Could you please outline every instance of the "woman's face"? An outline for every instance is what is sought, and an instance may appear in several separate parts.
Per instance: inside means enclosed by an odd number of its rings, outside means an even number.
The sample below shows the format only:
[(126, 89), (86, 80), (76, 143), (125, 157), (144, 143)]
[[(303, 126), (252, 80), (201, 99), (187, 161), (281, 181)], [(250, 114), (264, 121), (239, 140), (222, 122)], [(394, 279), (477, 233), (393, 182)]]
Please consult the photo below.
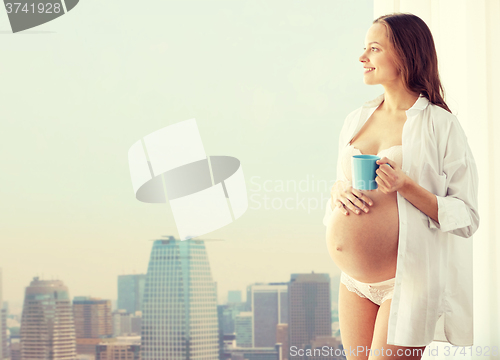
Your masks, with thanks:
[[(364, 83), (368, 85), (381, 84), (388, 84), (400, 81), (400, 76), (394, 61), (395, 57), (392, 46), (389, 41), (385, 25), (378, 23), (374, 23), (369, 29), (366, 35), (365, 42), (365, 50), (358, 60), (363, 63)], [(367, 69), (367, 67), (375, 69)]]

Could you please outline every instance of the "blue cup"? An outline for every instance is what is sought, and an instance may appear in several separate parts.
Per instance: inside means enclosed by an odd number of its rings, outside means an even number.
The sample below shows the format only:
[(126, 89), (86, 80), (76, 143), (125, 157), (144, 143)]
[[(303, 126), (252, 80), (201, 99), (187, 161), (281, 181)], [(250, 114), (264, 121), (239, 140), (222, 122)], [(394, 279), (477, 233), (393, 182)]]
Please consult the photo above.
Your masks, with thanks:
[(375, 162), (381, 158), (376, 155), (352, 155), (352, 187), (359, 190), (374, 190), (378, 188), (378, 184), (375, 180), (376, 176), (377, 176), (376, 171), (380, 166)]

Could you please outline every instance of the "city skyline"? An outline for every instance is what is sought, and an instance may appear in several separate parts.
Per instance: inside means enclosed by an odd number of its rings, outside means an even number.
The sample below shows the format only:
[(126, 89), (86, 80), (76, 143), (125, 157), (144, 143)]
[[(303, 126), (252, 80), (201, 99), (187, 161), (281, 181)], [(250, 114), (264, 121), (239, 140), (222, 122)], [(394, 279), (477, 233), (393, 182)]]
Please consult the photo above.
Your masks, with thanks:
[[(241, 303), (246, 303), (248, 300), (248, 288), (253, 285), (263, 285), (271, 283), (280, 283), (289, 281), (290, 275), (295, 272), (292, 271), (285, 279), (272, 279), (269, 281), (252, 281), (247, 284), (243, 284), (244, 288), (242, 289), (230, 289), (222, 293), (217, 290), (217, 301), (218, 305), (222, 305), (230, 303), (228, 298), (230, 293), (239, 292), (241, 293)], [(90, 298), (104, 300), (110, 300), (112, 303), (112, 308), (115, 310), (120, 310), (118, 299), (118, 296), (107, 298), (102, 297), (92, 293), (83, 295), (77, 293), (70, 298), (73, 301), (83, 298)], [(15, 300), (3, 299), (4, 303), (7, 303), (9, 307), (9, 314), (21, 315), (24, 300)], [(336, 303), (336, 296), (338, 296), (338, 286), (340, 282), (340, 274), (335, 274), (337, 275), (330, 276), (332, 280), (333, 285), (337, 285), (332, 287), (332, 301)], [(45, 279), (36, 275), (32, 277), (37, 277), (41, 280), (48, 281), (60, 280), (64, 282), (64, 280), (53, 277), (52, 279)], [(117, 278), (121, 276), (126, 276), (147, 275), (145, 274), (122, 274), (117, 276)], [(312, 272), (319, 273), (319, 272), (313, 269), (308, 272)], [(217, 278), (213, 280), (218, 284)]]
[[(229, 335), (228, 340), (236, 334), (236, 343), (227, 342), (223, 351), (238, 354), (247, 353), (276, 354), (283, 345), (290, 343), (288, 332), (293, 329), (293, 334), (300, 333), (304, 341), (314, 346), (327, 343), (337, 347), (339, 340), (332, 333), (333, 321), (337, 318), (331, 310), (330, 298), (332, 291), (329, 275), (312, 273), (302, 274), (292, 273), (288, 282), (254, 283), (247, 286), (248, 297), (245, 302), (240, 291), (229, 291), (239, 300), (222, 306), (215, 303), (216, 284), (210, 275), (210, 261), (205, 251), (205, 242), (198, 240), (181, 241), (171, 236), (165, 239), (156, 240), (152, 249), (146, 279), (142, 313), (143, 324), (142, 331), (133, 331), (118, 340), (115, 325), (111, 329), (111, 304), (109, 299), (81, 296), (74, 296), (71, 304), (69, 288), (60, 280), (45, 281), (35, 277), (27, 288), (21, 327), (21, 340), (20, 349), (31, 348), (31, 352), (39, 354), (49, 350), (41, 349), (39, 342), (32, 346), (29, 337), (33, 333), (32, 328), (40, 329), (41, 324), (38, 310), (45, 307), (44, 313), (49, 314), (48, 323), (55, 308), (56, 322), (67, 329), (70, 321), (73, 337), (59, 338), (58, 343), (76, 346), (76, 354), (87, 356), (112, 351), (132, 351), (134, 358), (142, 356), (144, 360), (165, 356), (183, 359), (189, 354), (193, 358), (219, 358), (224, 336)], [(312, 311), (321, 312), (313, 322), (303, 318)], [(299, 323), (288, 325), (291, 314), (299, 314)], [(227, 320), (223, 320), (224, 309), (232, 309)], [(70, 334), (59, 329), (53, 334)], [(250, 316), (244, 324), (239, 319)], [(314, 334), (321, 336), (314, 341)], [(116, 344), (121, 350), (112, 348)]]

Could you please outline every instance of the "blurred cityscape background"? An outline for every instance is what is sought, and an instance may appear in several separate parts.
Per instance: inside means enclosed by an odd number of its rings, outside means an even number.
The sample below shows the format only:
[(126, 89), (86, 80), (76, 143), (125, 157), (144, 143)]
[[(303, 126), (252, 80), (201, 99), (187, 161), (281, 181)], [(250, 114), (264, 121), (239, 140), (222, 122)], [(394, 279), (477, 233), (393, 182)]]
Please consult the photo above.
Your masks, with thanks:
[(337, 308), (339, 277), (332, 278), (327, 273), (291, 273), (289, 278), (267, 283), (259, 282), (248, 284), (245, 291), (229, 290), (225, 304), (217, 303), (217, 281), (213, 278), (204, 239), (181, 241), (172, 236), (166, 236), (153, 242), (146, 274), (124, 274), (117, 277), (117, 299), (100, 299), (92, 294), (72, 296), (71, 291), (60, 279), (45, 280), (37, 276), (26, 287), (21, 313), (10, 311), (9, 301), (2, 301), (2, 274), (0, 269), (0, 299), (2, 306), (0, 328), (0, 358), (14, 360), (41, 359), (119, 360), (161, 359), (252, 360), (319, 359), (343, 359)]

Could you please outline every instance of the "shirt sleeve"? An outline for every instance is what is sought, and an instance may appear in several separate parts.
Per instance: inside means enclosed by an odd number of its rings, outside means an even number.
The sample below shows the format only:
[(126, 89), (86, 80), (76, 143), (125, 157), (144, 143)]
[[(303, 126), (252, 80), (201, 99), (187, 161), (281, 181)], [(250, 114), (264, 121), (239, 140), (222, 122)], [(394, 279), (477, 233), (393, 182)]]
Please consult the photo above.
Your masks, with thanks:
[(438, 229), (444, 232), (448, 232), (461, 237), (467, 238), (472, 236), (478, 228), (480, 219), (478, 212), (478, 174), (475, 161), (467, 141), (466, 135), (456, 117), (450, 124), (448, 131), (448, 135), (443, 163), (443, 171), (446, 176), (446, 185), (447, 191), (446, 196), (440, 196), (436, 195), (438, 206), (438, 217), (439, 223), (429, 217), (429, 227)]
[[(342, 151), (343, 147), (347, 141), (346, 136), (347, 138), (348, 129), (350, 125), (350, 120), (354, 112), (353, 112), (347, 116), (345, 120), (339, 136), (338, 145), (337, 165), (336, 167), (337, 169), (336, 180), (344, 180), (344, 177), (342, 175), (341, 159)], [(332, 207), (331, 195), (329, 193), (329, 198), (326, 204), (325, 214), (323, 220), (323, 225), (327, 226), (329, 218), (333, 212)]]

